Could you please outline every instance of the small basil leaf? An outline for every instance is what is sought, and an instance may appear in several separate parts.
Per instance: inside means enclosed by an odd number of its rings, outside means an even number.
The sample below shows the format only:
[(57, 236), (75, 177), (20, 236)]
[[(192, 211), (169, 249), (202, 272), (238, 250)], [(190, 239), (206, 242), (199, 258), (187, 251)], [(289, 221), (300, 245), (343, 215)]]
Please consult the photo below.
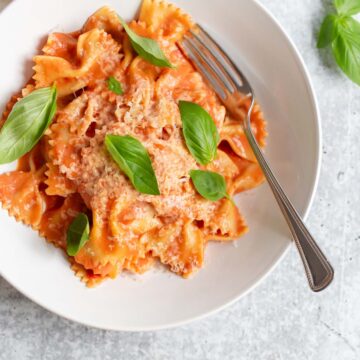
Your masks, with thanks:
[(210, 115), (199, 105), (188, 101), (179, 101), (179, 107), (182, 123), (182, 129), (186, 144), (189, 150), (193, 156), (200, 164), (205, 165), (212, 161), (215, 157), (217, 152), (217, 146), (220, 139), (216, 125)]
[(105, 144), (107, 149), (120, 168), (128, 177), (136, 189), (141, 193), (153, 195), (160, 195), (157, 179), (148, 153), (144, 146), (136, 139), (130, 136), (106, 135), (105, 140)]
[(352, 32), (356, 35), (360, 36), (360, 23), (356, 20), (353, 18), (349, 16), (344, 16), (339, 19), (337, 28), (340, 28), (340, 32), (343, 29), (348, 30)]
[(111, 76), (107, 79), (108, 88), (109, 90), (118, 95), (122, 95), (123, 93), (122, 85), (121, 84), (115, 77)]
[(336, 15), (331, 14), (326, 16), (321, 26), (318, 38), (317, 47), (319, 48), (323, 48), (331, 44), (331, 42), (335, 39), (336, 35), (337, 17)]
[(49, 87), (36, 90), (18, 101), (14, 106), (0, 132), (0, 164), (9, 163), (17, 159), (32, 149), (40, 139), (50, 124), (56, 112), (56, 102), (57, 92), (55, 87)]
[(120, 16), (118, 16), (121, 23), (130, 39), (131, 45), (138, 55), (148, 62), (159, 67), (164, 67), (175, 68), (166, 57), (159, 45), (155, 40), (137, 35), (126, 23)]
[(338, 25), (337, 30), (337, 35), (336, 39), (332, 43), (332, 48), (334, 56), (338, 65), (351, 80), (360, 85), (360, 24), (355, 20), (351, 18), (347, 18)]
[(79, 213), (75, 219), (73, 220), (68, 229), (67, 234), (67, 254), (70, 256), (75, 256), (88, 240), (89, 238), (90, 228), (88, 219), (87, 215), (83, 213)]
[(221, 199), (225, 197), (231, 199), (227, 192), (226, 188), (226, 184), (225, 180), (223, 176), (217, 173), (209, 171), (197, 170), (190, 170), (190, 176), (196, 189), (200, 195), (207, 199), (211, 201), (216, 201)]
[(350, 15), (348, 16), (354, 15), (360, 12), (360, 0), (334, 0), (334, 4), (339, 14), (346, 15)]

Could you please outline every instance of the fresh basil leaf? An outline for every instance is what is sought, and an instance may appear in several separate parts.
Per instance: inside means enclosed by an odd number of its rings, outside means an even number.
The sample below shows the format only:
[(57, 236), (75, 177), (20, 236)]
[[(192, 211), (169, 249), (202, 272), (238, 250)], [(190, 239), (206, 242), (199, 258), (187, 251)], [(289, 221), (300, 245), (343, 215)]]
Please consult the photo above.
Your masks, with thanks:
[(70, 256), (75, 256), (88, 240), (90, 231), (89, 221), (87, 215), (83, 213), (79, 213), (75, 219), (71, 223), (67, 231), (67, 254)]
[(337, 63), (339, 66), (350, 79), (359, 85), (360, 85), (360, 24), (355, 20), (351, 18), (347, 18), (346, 21), (342, 21), (337, 28), (337, 36), (332, 43), (332, 50)]
[(348, 30), (359, 36), (360, 36), (360, 23), (356, 20), (350, 16), (343, 16), (339, 19), (337, 28)]
[(360, 0), (335, 0), (334, 3), (338, 13), (344, 15), (350, 15), (348, 16), (354, 15), (360, 12)]
[(120, 16), (118, 16), (121, 23), (130, 39), (131, 45), (138, 55), (148, 62), (159, 67), (164, 67), (175, 68), (166, 57), (159, 45), (155, 40), (137, 35), (126, 23)]
[(109, 90), (118, 95), (122, 95), (123, 93), (122, 85), (121, 84), (115, 77), (111, 76), (107, 79), (108, 88)]
[(9, 163), (17, 159), (32, 149), (40, 139), (50, 124), (56, 112), (56, 104), (57, 92), (55, 87), (49, 87), (36, 90), (18, 101), (14, 106), (0, 132), (0, 164)]
[(200, 195), (207, 199), (211, 201), (216, 201), (221, 199), (225, 197), (231, 199), (227, 192), (226, 188), (226, 184), (225, 180), (223, 176), (215, 172), (199, 170), (190, 170), (190, 176), (196, 189)]
[(317, 47), (319, 48), (323, 48), (331, 44), (332, 42), (335, 38), (337, 33), (336, 32), (337, 21), (338, 17), (336, 15), (330, 14), (325, 17), (325, 18), (321, 26), (320, 31), (318, 37)]
[(130, 136), (106, 135), (105, 142), (106, 147), (109, 152), (122, 171), (126, 174), (136, 189), (141, 193), (153, 195), (160, 195), (158, 184), (148, 152), (139, 140)]
[(218, 131), (214, 122), (210, 115), (199, 105), (188, 101), (179, 101), (179, 107), (182, 123), (182, 129), (186, 144), (189, 150), (193, 156), (200, 164), (205, 165), (212, 161), (215, 157), (217, 152), (217, 146), (220, 139)]

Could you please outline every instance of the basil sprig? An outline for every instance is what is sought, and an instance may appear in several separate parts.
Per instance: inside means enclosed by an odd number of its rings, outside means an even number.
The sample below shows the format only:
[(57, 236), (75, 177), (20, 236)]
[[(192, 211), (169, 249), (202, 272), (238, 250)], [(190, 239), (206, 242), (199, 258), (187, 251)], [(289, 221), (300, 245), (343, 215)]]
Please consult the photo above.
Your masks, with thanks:
[(179, 101), (179, 107), (182, 123), (182, 129), (186, 144), (189, 150), (198, 163), (205, 165), (212, 161), (216, 156), (218, 143), (220, 139), (216, 125), (210, 115), (199, 105), (188, 101)]
[(148, 152), (139, 140), (130, 136), (106, 135), (105, 142), (106, 147), (109, 152), (122, 171), (126, 174), (136, 189), (141, 193), (153, 195), (160, 195), (158, 184)]
[(75, 256), (79, 251), (85, 244), (89, 240), (89, 236), (90, 230), (89, 221), (87, 215), (83, 213), (79, 213), (75, 219), (73, 220), (68, 229), (67, 234), (67, 254), (70, 256)]
[(334, 3), (335, 6), (338, 12), (342, 14), (350, 15), (354, 15), (360, 12), (360, 1), (358, 0), (335, 0)]
[(38, 142), (50, 124), (56, 112), (56, 104), (57, 92), (55, 87), (48, 87), (36, 90), (18, 101), (14, 106), (0, 132), (0, 164), (10, 163), (31, 150)]
[(360, 85), (360, 23), (351, 17), (360, 12), (360, 0), (335, 0), (334, 3), (336, 10), (336, 14), (330, 14), (326, 16), (322, 23), (318, 38), (317, 47), (322, 48), (331, 45), (333, 54), (338, 65), (351, 80)]
[(108, 88), (109, 90), (118, 95), (122, 95), (123, 93), (122, 85), (121, 84), (115, 77), (111, 76), (107, 79)]
[(226, 189), (226, 182), (223, 176), (215, 172), (199, 170), (190, 170), (190, 176), (195, 187), (199, 194), (205, 198), (211, 201), (216, 201), (221, 199), (225, 197), (231, 200), (229, 195)]
[(164, 67), (175, 68), (166, 57), (159, 45), (156, 41), (150, 38), (144, 37), (137, 34), (132, 30), (120, 16), (118, 16), (120, 21), (126, 32), (129, 37), (132, 46), (138, 55), (148, 62), (159, 67)]

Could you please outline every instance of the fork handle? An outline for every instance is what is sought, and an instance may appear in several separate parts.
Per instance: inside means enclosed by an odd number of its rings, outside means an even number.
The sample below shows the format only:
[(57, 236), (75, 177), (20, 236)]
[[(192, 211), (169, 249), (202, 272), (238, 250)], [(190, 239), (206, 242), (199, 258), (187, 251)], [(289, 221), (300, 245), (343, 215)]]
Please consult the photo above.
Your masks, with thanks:
[(250, 127), (245, 125), (244, 131), (256, 158), (267, 180), (281, 210), (287, 222), (295, 241), (296, 246), (301, 257), (310, 287), (313, 291), (317, 292), (326, 288), (332, 282), (334, 275), (334, 271), (331, 265), (317, 244), (294, 207), (293, 206), (280, 185), (267, 162), (255, 139)]

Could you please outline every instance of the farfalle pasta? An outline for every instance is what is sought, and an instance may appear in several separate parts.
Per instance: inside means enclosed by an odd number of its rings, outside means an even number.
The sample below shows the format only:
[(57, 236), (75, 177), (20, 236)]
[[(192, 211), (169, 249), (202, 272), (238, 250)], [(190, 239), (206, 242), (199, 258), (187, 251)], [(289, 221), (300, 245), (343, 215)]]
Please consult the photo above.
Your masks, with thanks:
[[(249, 229), (235, 204), (225, 197), (217, 201), (205, 200), (196, 190), (189, 176), (190, 170), (199, 169), (213, 171), (224, 177), (229, 195), (254, 188), (263, 182), (264, 178), (247, 141), (241, 123), (231, 118), (213, 91), (204, 81), (177, 45), (187, 31), (194, 26), (190, 17), (174, 6), (159, 0), (144, 0), (137, 20), (128, 24), (136, 34), (155, 40), (174, 67), (158, 67), (146, 61), (136, 53), (114, 10), (105, 6), (89, 17), (82, 29), (69, 34), (57, 33), (50, 34), (41, 54), (34, 57), (34, 75), (20, 95), (10, 100), (1, 120), (3, 125), (17, 100), (37, 89), (55, 85), (57, 89), (57, 109), (54, 119), (42, 138), (31, 151), (19, 159), (17, 170), (0, 175), (0, 200), (4, 208), (19, 221), (31, 226), (50, 242), (62, 249), (66, 249), (67, 228), (79, 213), (86, 213), (90, 221), (89, 239), (76, 255), (69, 258), (73, 271), (90, 287), (107, 278), (114, 278), (122, 271), (144, 273), (158, 260), (179, 275), (187, 277), (203, 266), (206, 243), (211, 240), (226, 241), (236, 239)], [(132, 136), (141, 142), (149, 154), (161, 195), (149, 195), (137, 191), (106, 150), (104, 141), (107, 134)], [(178, 103), (181, 99), (198, 104), (210, 114), (220, 135), (216, 157), (207, 165), (198, 164), (185, 145)], [(266, 135), (265, 124), (261, 111), (257, 104), (252, 115), (252, 125), (258, 142), (263, 147)], [(109, 89), (108, 80), (111, 75), (120, 82), (124, 93), (116, 94)], [(245, 115), (250, 105), (245, 98), (240, 105)]]

